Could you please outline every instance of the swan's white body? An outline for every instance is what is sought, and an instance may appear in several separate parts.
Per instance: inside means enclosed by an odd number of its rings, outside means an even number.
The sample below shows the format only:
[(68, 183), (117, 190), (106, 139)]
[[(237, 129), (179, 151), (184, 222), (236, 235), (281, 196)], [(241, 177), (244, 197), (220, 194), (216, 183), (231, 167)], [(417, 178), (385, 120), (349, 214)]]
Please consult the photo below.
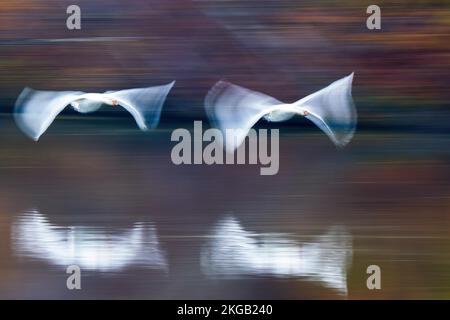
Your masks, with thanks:
[(142, 130), (147, 130), (154, 127), (158, 124), (162, 107), (168, 93), (174, 84), (174, 82), (167, 85), (116, 91), (110, 91), (103, 93), (88, 93), (73, 91), (64, 91), (60, 92), (50, 91), (39, 91), (28, 88), (24, 89), (17, 100), (15, 107), (15, 118), (18, 125), (28, 136), (37, 141), (51, 124), (59, 113), (69, 105), (78, 112), (83, 113), (88, 113), (96, 111), (103, 105), (116, 106), (120, 105), (125, 109), (132, 114), (138, 126)]
[(110, 106), (114, 106), (118, 105), (118, 101), (110, 97), (106, 94), (92, 93), (82, 94), (78, 99), (74, 100), (76, 101), (71, 102), (71, 106), (77, 111), (82, 113), (86, 113), (93, 112), (99, 109), (102, 104), (108, 105)]
[(230, 83), (220, 81), (210, 90), (205, 100), (205, 108), (210, 119), (223, 131), (229, 130), (235, 134), (234, 139), (225, 141), (228, 150), (234, 150), (242, 143), (250, 129), (262, 118), (268, 121), (276, 122), (285, 121), (298, 114), (307, 118), (324, 131), (337, 146), (343, 146), (351, 140), (355, 130), (357, 117), (351, 94), (351, 87), (354, 73), (331, 84), (327, 87), (291, 104), (287, 104), (265, 94), (247, 89)]

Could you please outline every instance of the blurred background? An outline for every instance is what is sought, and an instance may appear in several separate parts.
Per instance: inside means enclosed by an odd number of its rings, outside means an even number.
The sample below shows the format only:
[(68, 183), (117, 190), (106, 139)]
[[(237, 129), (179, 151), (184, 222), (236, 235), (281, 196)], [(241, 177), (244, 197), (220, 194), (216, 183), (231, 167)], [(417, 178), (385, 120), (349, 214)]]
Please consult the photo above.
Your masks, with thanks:
[[(448, 84), (450, 80), (450, 13), (448, 1), (373, 1), (203, 0), (131, 0), (125, 1), (3, 0), (0, 15), (0, 298), (168, 298), (371, 299), (450, 299), (450, 116)], [(259, 166), (175, 166), (170, 159), (172, 130), (179, 127), (192, 128), (193, 120), (206, 120), (202, 102), (209, 88), (221, 78), (290, 103), (303, 97), (354, 71), (353, 95), (358, 113), (358, 127), (352, 143), (338, 151), (323, 133), (303, 119), (295, 118), (284, 123), (258, 123), (259, 127), (280, 128), (280, 170), (277, 176), (259, 176)], [(15, 100), (25, 86), (43, 90), (76, 90), (95, 92), (164, 84), (176, 80), (163, 109), (159, 128), (142, 134), (130, 114), (106, 108), (92, 114), (77, 114), (67, 109), (61, 114), (37, 144), (18, 130), (11, 115)], [(82, 270), (82, 291), (66, 289), (66, 264), (79, 264)], [(366, 267), (379, 264), (382, 272), (382, 290), (366, 289)], [(82, 30), (66, 29), (67, 7), (73, 3), (81, 7)], [(381, 7), (381, 30), (366, 29), (366, 8), (373, 3)]]

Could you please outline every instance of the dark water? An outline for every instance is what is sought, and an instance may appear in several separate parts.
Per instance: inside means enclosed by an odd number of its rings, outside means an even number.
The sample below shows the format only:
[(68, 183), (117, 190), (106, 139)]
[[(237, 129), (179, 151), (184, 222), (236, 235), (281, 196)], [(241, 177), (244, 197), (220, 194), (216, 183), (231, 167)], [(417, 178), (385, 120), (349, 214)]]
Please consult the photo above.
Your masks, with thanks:
[[(170, 130), (164, 128), (145, 134), (138, 131), (130, 119), (58, 119), (38, 143), (29, 140), (18, 131), (9, 117), (2, 117), (0, 129), (0, 298), (236, 298), (331, 298), (335, 299), (422, 298), (450, 298), (450, 135), (359, 131), (350, 145), (338, 151), (326, 136), (314, 130), (304, 132), (288, 128), (280, 129), (280, 170), (277, 176), (260, 176), (258, 165), (174, 165), (170, 158)], [(73, 264), (80, 266), (82, 274), (81, 290), (66, 289), (66, 267)], [(368, 290), (366, 268), (374, 264), (381, 267), (381, 290)]]

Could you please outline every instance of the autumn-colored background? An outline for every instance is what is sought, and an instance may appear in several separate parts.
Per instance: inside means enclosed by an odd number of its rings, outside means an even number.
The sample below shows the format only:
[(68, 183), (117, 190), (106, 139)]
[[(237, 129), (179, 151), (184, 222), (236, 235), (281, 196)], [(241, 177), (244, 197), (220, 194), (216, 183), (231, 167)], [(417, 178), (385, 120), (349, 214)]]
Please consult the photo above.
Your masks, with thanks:
[[(2, 112), (9, 109), (24, 86), (46, 89), (65, 89), (95, 91), (144, 86), (178, 80), (169, 100), (170, 104), (165, 111), (176, 116), (202, 116), (202, 102), (207, 91), (217, 80), (224, 79), (273, 95), (281, 100), (292, 101), (354, 71), (355, 75), (354, 96), (360, 104), (362, 120), (376, 120), (370, 117), (387, 117), (399, 107), (402, 111), (424, 109), (430, 111), (447, 106), (450, 61), (449, 46), (450, 14), (447, 1), (379, 1), (382, 17), (382, 29), (371, 31), (366, 28), (366, 8), (373, 2), (348, 0), (338, 1), (300, 1), (270, 0), (266, 1), (148, 0), (76, 1), (82, 11), (82, 30), (66, 30), (66, 8), (74, 1), (48, 0), (33, 1), (20, 0), (16, 1), (3, 1), (0, 10), (0, 92)], [(45, 39), (75, 39), (86, 38), (92, 41), (56, 42), (44, 42)], [(402, 116), (393, 123), (402, 122)]]

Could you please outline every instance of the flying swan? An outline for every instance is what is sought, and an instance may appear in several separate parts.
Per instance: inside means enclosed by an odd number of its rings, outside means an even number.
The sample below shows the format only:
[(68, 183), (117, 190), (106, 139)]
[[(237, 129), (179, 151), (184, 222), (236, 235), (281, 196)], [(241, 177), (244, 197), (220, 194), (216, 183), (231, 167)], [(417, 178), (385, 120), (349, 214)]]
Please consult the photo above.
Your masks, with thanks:
[(20, 129), (35, 141), (46, 131), (59, 113), (69, 105), (76, 111), (82, 113), (89, 113), (98, 110), (103, 104), (111, 106), (121, 106), (133, 116), (138, 126), (142, 130), (147, 130), (156, 127), (159, 121), (162, 107), (167, 95), (176, 81), (174, 81), (166, 85), (115, 91), (108, 91), (104, 93), (88, 93), (77, 91), (42, 91), (34, 90), (28, 87), (24, 89), (16, 101), (14, 114), (16, 122)]
[(251, 128), (262, 118), (268, 121), (276, 122), (285, 121), (297, 114), (304, 116), (318, 126), (338, 146), (345, 146), (351, 139), (356, 128), (357, 116), (351, 94), (351, 88), (353, 77), (353, 73), (348, 76), (334, 82), (328, 86), (291, 104), (287, 104), (265, 94), (247, 89), (221, 80), (210, 90), (205, 99), (205, 109), (210, 120), (227, 136), (226, 132), (231, 132), (234, 139), (225, 139), (226, 148), (231, 151), (235, 150), (244, 140)]

